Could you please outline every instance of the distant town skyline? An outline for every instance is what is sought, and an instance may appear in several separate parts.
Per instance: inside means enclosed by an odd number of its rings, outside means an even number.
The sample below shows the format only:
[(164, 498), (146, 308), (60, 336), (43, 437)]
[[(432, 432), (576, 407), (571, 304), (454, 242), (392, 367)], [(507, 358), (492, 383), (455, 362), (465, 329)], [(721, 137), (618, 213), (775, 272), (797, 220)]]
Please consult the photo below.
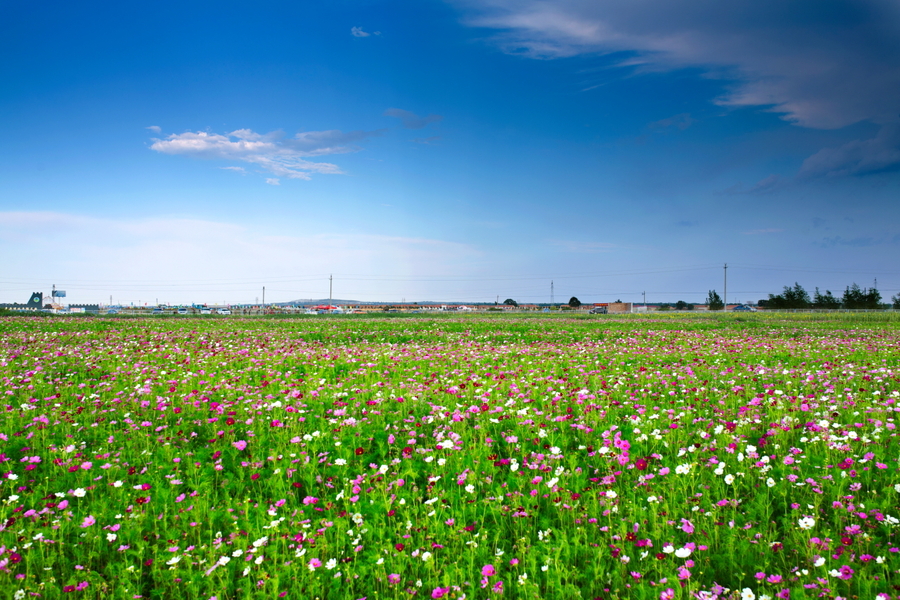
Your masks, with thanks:
[(0, 124), (5, 134), (0, 147), (0, 302), (26, 302), (31, 292), (65, 289), (70, 303), (253, 303), (265, 285), (267, 302), (328, 297), (330, 275), (334, 296), (369, 301), (550, 302), (551, 287), (556, 301), (609, 302), (703, 302), (711, 288), (723, 294), (723, 264), (728, 263), (728, 303), (754, 302), (795, 283), (840, 295), (847, 285), (876, 286), (887, 301), (900, 287), (900, 5), (886, 0), (701, 2), (552, 0), (341, 1), (315, 4), (275, 2), (258, 5), (204, 2), (114, 6), (99, 2), (10, 5), (0, 26)]

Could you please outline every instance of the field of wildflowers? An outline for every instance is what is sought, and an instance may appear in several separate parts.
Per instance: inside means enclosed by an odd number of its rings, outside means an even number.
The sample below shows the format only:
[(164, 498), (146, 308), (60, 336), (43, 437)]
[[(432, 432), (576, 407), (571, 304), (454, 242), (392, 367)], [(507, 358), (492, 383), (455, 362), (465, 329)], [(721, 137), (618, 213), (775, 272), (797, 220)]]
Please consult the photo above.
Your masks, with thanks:
[(229, 599), (556, 598), (651, 599), (900, 598), (900, 446), (896, 426), (900, 403), (900, 329), (896, 322), (773, 320), (758, 316), (724, 317), (707, 319), (549, 318), (457, 317), (438, 319), (317, 318), (290, 320), (0, 318), (0, 595), (5, 598)]

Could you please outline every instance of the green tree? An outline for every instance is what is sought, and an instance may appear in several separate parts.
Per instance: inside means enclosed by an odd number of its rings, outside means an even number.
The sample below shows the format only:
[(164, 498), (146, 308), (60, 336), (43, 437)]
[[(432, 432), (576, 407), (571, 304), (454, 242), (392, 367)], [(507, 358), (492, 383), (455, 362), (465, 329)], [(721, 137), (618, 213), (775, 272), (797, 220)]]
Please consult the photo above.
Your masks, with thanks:
[(869, 289), (861, 288), (855, 283), (846, 288), (842, 300), (843, 307), (849, 309), (876, 309), (881, 308), (881, 295), (876, 288)]
[(582, 303), (580, 301), (578, 298), (573, 296), (574, 297), (571, 297), (568, 303), (568, 306), (574, 308), (580, 307)]
[(794, 287), (785, 286), (782, 294), (776, 295), (770, 294), (766, 307), (778, 309), (803, 309), (812, 307), (812, 302), (807, 292), (800, 284), (795, 282)]
[(725, 306), (723, 301), (720, 297), (715, 290), (710, 290), (707, 298), (706, 302), (708, 306), (709, 310), (723, 310)]
[(891, 300), (892, 300), (892, 307), (895, 309), (900, 309), (900, 294), (896, 294), (898, 295), (893, 296)]
[(671, 310), (671, 306), (669, 304), (665, 303), (664, 303), (660, 305), (658, 309), (660, 311), (667, 311)]
[(518, 303), (514, 300), (510, 298), (508, 298), (502, 303), (505, 305), (516, 307), (518, 306)]
[(814, 293), (812, 307), (819, 309), (837, 309), (841, 307), (841, 302), (838, 298), (834, 297), (830, 290), (826, 290), (826, 292), (823, 296), (819, 291), (817, 286)]

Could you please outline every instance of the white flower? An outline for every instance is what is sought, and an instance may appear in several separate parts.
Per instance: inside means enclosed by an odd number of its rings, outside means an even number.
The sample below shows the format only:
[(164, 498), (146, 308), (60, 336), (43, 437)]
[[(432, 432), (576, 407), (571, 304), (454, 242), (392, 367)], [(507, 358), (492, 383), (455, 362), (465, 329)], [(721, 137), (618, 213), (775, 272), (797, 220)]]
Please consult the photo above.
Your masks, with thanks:
[(168, 565), (173, 566), (179, 562), (180, 561), (182, 557), (180, 556), (173, 556), (173, 557), (169, 559), (166, 563)]
[(465, 491), (470, 494), (474, 493), (475, 490), (474, 485), (470, 484), (469, 484), (464, 487)]
[(223, 566), (230, 562), (231, 558), (227, 556), (223, 556), (218, 559), (217, 564), (221, 566)]
[(812, 528), (815, 524), (815, 519), (811, 517), (802, 517), (798, 522), (798, 524), (801, 529), (808, 530)]
[(334, 558), (330, 558), (325, 564), (326, 569), (331, 570), (333, 570), (337, 565), (337, 560)]
[(604, 495), (608, 498), (613, 499), (617, 497), (617, 493), (613, 490), (607, 490)]
[(833, 577), (840, 577), (842, 574), (839, 570), (835, 569), (833, 569), (828, 573)]
[(729, 485), (733, 483), (735, 478), (733, 474), (729, 474), (724, 477), (724, 479), (725, 483)]
[(106, 536), (108, 542), (112, 542), (116, 540), (117, 538), (117, 534), (113, 533), (107, 533)]
[(682, 547), (675, 551), (675, 556), (679, 558), (686, 558), (691, 555), (691, 549), (686, 547)]
[(347, 461), (346, 460), (342, 458), (339, 458), (335, 460), (334, 463), (336, 466), (342, 466), (346, 465)]
[(659, 501), (657, 497), (655, 496), (650, 496), (647, 498), (647, 502), (650, 503), (658, 503)]
[(549, 567), (549, 565), (545, 565), (547, 564), (541, 566), (541, 571), (545, 572), (548, 571)]
[(424, 562), (426, 562), (432, 557), (432, 553), (428, 551), (422, 553), (421, 557)]
[(75, 497), (79, 497), (80, 498), (85, 496), (86, 495), (86, 491), (82, 488), (77, 488), (72, 492)]
[(748, 588), (744, 588), (741, 592), (741, 600), (754, 600), (755, 596), (753, 592)]
[(900, 483), (894, 485), (894, 490), (898, 493), (900, 493)]
[(674, 551), (674, 547), (670, 544), (665, 544), (667, 545), (663, 546), (662, 551), (667, 554), (673, 553)]
[(776, 485), (776, 481), (772, 478), (771, 477), (767, 479), (766, 483), (769, 488), (773, 487)]
[(683, 475), (689, 473), (691, 469), (691, 463), (683, 463), (685, 464), (678, 465), (675, 470), (676, 474)]
[(826, 562), (825, 558), (820, 556), (814, 563), (814, 566), (819, 567), (823, 566)]
[(234, 557), (236, 558), (242, 555), (243, 551), (242, 549), (237, 549), (232, 552), (232, 557)]

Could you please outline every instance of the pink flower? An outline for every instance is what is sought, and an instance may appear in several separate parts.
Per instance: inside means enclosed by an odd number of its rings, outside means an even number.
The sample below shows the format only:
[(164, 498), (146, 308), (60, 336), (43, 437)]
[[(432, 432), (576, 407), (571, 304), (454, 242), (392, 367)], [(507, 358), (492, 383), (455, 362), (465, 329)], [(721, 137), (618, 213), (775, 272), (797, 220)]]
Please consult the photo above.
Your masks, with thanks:
[(232, 443), (233, 446), (240, 451), (244, 451), (247, 446), (247, 442), (243, 440), (239, 440)]
[(308, 564), (308, 567), (311, 571), (316, 569), (317, 568), (322, 566), (322, 565), (321, 561), (317, 558), (311, 558)]
[(449, 587), (445, 588), (437, 587), (432, 591), (431, 598), (436, 599), (442, 598), (444, 595), (450, 591)]
[(660, 600), (673, 600), (675, 595), (673, 588), (668, 588), (660, 593)]
[(96, 523), (96, 522), (95, 518), (91, 515), (87, 515), (89, 516), (85, 517), (81, 525), (82, 528), (86, 528), (91, 526)]
[(481, 572), (484, 577), (490, 577), (496, 575), (496, 570), (492, 564), (488, 564), (483, 567)]
[(400, 582), (401, 579), (399, 574), (389, 574), (388, 576), (388, 580), (391, 584), (395, 584)]

